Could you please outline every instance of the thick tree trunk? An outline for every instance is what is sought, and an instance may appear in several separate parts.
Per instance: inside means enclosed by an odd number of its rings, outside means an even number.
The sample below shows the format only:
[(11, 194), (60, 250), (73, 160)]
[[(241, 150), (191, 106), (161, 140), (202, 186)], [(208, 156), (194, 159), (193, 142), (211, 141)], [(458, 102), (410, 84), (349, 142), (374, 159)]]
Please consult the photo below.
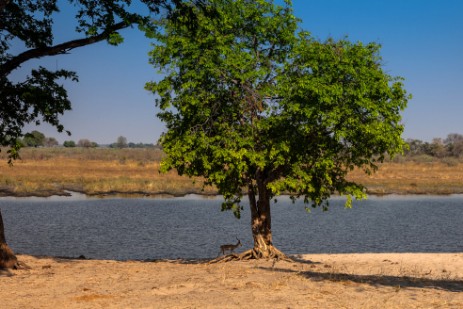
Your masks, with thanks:
[(252, 250), (252, 256), (255, 258), (287, 258), (284, 254), (274, 247), (272, 239), (271, 216), (270, 193), (264, 181), (258, 179), (257, 183), (258, 195), (258, 200), (256, 200), (256, 195), (252, 186), (249, 187), (248, 194), (251, 211), (251, 225), (254, 242), (254, 246)]
[(4, 226), (2, 217), (1, 213), (1, 209), (0, 212), (0, 268), (17, 268), (18, 266), (18, 261), (14, 253), (7, 244), (6, 241), (4, 230)]
[[(271, 218), (271, 209), (270, 201), (271, 195), (269, 190), (267, 189), (266, 182), (261, 180), (263, 178), (257, 178), (257, 186), (258, 194), (256, 194), (255, 187), (253, 184), (249, 184), (248, 189), (248, 195), (251, 213), (251, 225), (254, 242), (253, 248), (240, 254), (232, 254), (215, 259), (209, 262), (211, 263), (226, 262), (236, 260), (261, 259), (274, 259), (274, 262), (281, 260), (292, 261), (286, 255), (274, 247), (272, 239)], [(256, 200), (257, 195), (259, 199)]]

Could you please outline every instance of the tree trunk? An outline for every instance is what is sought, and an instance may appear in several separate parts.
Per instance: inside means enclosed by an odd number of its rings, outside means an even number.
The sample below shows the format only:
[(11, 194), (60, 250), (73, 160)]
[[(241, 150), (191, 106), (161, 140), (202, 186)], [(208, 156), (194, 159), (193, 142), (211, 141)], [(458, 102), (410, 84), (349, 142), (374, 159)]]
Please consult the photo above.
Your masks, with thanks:
[(249, 186), (248, 194), (251, 211), (251, 221), (252, 233), (254, 241), (254, 246), (252, 250), (252, 256), (255, 258), (287, 258), (284, 254), (274, 247), (272, 239), (271, 218), (270, 193), (264, 181), (258, 179), (257, 183), (258, 195), (258, 199), (256, 202), (256, 195), (252, 185)]
[(18, 268), (18, 261), (14, 253), (7, 244), (6, 241), (4, 230), (4, 226), (2, 216), (0, 210), (0, 268), (14, 268), (14, 269)]

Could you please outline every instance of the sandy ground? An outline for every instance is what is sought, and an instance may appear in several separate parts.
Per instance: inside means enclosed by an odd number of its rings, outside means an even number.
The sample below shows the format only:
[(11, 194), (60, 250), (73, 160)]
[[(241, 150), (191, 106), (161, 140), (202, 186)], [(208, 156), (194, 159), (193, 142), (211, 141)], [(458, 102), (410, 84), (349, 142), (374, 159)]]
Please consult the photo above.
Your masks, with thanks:
[(368, 254), (302, 255), (296, 256), (297, 262), (247, 261), (212, 264), (206, 264), (202, 261), (157, 261), (153, 262), (97, 260), (79, 260), (19, 255), (19, 259), (32, 268), (0, 272), (0, 308), (295, 308), (463, 308), (463, 253), (442, 254)]

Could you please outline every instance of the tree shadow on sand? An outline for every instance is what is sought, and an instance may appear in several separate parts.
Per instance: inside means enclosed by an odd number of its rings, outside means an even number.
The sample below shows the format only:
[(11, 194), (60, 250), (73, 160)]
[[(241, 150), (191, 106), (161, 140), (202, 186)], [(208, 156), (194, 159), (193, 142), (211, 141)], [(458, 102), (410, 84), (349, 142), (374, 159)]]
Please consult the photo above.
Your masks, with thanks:
[[(305, 271), (301, 271), (296, 268), (278, 267), (278, 262), (276, 260), (271, 267), (265, 266), (257, 266), (258, 269), (274, 272), (295, 273), (309, 280), (318, 281), (344, 282), (348, 281), (361, 284), (367, 284), (373, 286), (382, 286), (398, 288), (422, 288), (435, 289), (453, 292), (463, 292), (463, 280), (455, 280), (443, 278), (442, 279), (424, 278), (408, 276), (372, 275), (363, 275), (349, 274), (333, 271), (317, 271), (313, 270)], [(135, 261), (148, 263), (167, 262), (177, 264), (207, 264), (212, 259), (148, 259), (144, 260), (137, 260)], [(34, 256), (38, 259), (45, 258), (50, 258), (59, 263), (70, 263), (81, 260), (99, 260), (97, 259), (89, 259), (83, 256), (75, 257), (62, 257), (40, 256)], [(303, 264), (315, 266), (323, 263), (291, 257), (295, 263), (302, 265)], [(8, 270), (4, 270), (0, 269), (0, 276), (10, 276), (13, 274)]]
[(297, 273), (304, 278), (314, 281), (324, 281), (340, 282), (347, 281), (375, 286), (385, 286), (399, 288), (422, 288), (435, 289), (453, 292), (463, 292), (463, 280), (439, 279), (413, 277), (409, 276), (370, 275), (364, 275), (348, 274), (336, 272), (299, 271), (292, 269), (273, 267), (274, 268), (266, 267), (259, 267), (262, 269), (273, 271)]
[(463, 281), (459, 280), (439, 279), (421, 278), (406, 276), (371, 275), (361, 275), (337, 273), (327, 273), (310, 271), (306, 271), (299, 274), (307, 279), (316, 280), (343, 281), (348, 281), (367, 284), (375, 286), (385, 286), (407, 288), (405, 287), (418, 288), (424, 288), (437, 289), (455, 292), (463, 292)]

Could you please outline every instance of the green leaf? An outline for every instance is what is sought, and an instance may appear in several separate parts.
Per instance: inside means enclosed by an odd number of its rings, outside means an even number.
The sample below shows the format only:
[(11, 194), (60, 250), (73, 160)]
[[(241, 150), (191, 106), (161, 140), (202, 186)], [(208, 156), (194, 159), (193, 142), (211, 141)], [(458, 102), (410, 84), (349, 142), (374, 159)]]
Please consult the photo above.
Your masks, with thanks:
[(320, 41), (301, 29), (293, 14), (290, 1), (286, 1), (284, 6), (275, 5), (272, 1), (253, 1), (209, 0), (210, 9), (217, 13), (215, 18), (209, 18), (200, 10), (196, 10), (197, 24), (193, 33), (186, 22), (165, 19), (156, 25), (163, 28), (155, 39), (150, 61), (157, 70), (165, 74), (163, 80), (147, 83), (146, 87), (160, 97), (156, 105), (162, 110), (158, 115), (168, 128), (160, 142), (167, 155), (161, 170), (177, 169), (180, 174), (205, 177), (205, 185), (215, 185), (227, 201), (225, 209), (239, 213), (239, 201), (247, 188), (257, 188), (259, 194), (271, 198), (280, 194), (291, 194), (294, 198), (303, 197), (305, 202), (327, 210), (329, 197), (334, 194), (347, 194), (346, 207), (351, 207), (353, 196), (357, 199), (366, 197), (362, 185), (349, 182), (347, 175), (356, 167), (368, 173), (376, 171), (376, 162), (381, 162), (386, 154), (391, 155), (401, 152), (405, 144), (401, 137), (404, 128), (401, 122), (401, 114), (409, 98), (399, 78), (390, 76), (381, 69), (380, 45), (373, 43), (353, 43), (346, 39)]
[(108, 43), (112, 45), (117, 45), (123, 42), (124, 40), (124, 39), (119, 33), (115, 32), (113, 33), (111, 33), (108, 38)]

